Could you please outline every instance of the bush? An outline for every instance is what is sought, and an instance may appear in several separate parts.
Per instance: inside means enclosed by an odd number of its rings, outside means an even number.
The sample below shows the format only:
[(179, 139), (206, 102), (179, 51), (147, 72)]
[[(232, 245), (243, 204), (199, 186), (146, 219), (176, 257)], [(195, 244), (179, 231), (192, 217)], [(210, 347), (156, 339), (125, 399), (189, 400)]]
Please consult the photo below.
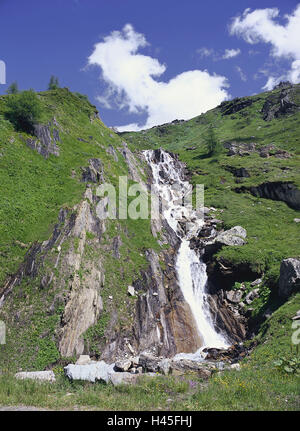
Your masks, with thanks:
[(17, 129), (25, 132), (32, 133), (34, 124), (39, 121), (42, 111), (41, 104), (36, 93), (32, 90), (27, 90), (29, 91), (24, 91), (18, 94), (11, 95), (8, 100), (7, 105), (8, 110), (7, 115), (8, 119), (12, 122)]

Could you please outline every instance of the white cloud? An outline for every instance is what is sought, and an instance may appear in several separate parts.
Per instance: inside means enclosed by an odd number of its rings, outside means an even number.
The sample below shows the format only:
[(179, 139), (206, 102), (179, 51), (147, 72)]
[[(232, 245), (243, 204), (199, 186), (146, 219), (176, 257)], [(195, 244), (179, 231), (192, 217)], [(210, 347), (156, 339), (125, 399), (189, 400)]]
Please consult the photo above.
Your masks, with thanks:
[(230, 59), (234, 57), (235, 57), (241, 53), (241, 50), (239, 49), (226, 49), (224, 55), (221, 57), (224, 59)]
[(235, 34), (243, 37), (247, 43), (252, 44), (263, 42), (271, 44), (271, 55), (276, 58), (283, 58), (291, 60), (290, 70), (286, 74), (279, 77), (270, 76), (264, 88), (269, 89), (272, 84), (276, 85), (281, 79), (287, 79), (293, 83), (300, 83), (300, 5), (299, 3), (291, 15), (285, 15), (285, 25), (279, 24), (276, 20), (279, 16), (279, 11), (277, 8), (257, 9), (253, 11), (246, 9), (242, 15), (235, 18), (232, 23), (230, 29), (231, 34)]
[(196, 50), (196, 52), (200, 58), (209, 57), (211, 57), (215, 61), (230, 59), (234, 57), (235, 57), (241, 53), (241, 49), (225, 49), (224, 55), (212, 48), (209, 48), (203, 47)]
[(205, 57), (214, 56), (215, 54), (215, 53), (214, 49), (203, 47), (198, 49), (197, 48), (196, 52), (199, 56), (201, 58)]
[(94, 46), (94, 50), (88, 59), (88, 64), (99, 66), (101, 70), (101, 77), (108, 85), (108, 91), (97, 100), (110, 106), (114, 103), (120, 108), (126, 108), (131, 113), (147, 113), (147, 119), (144, 125), (131, 124), (126, 126), (122, 126), (122, 130), (147, 128), (177, 119), (189, 119), (216, 106), (230, 96), (225, 89), (229, 86), (225, 77), (214, 74), (212, 76), (207, 70), (193, 70), (182, 73), (167, 82), (157, 79), (166, 71), (166, 66), (160, 63), (157, 59), (137, 53), (139, 49), (148, 45), (144, 35), (137, 33), (131, 25), (127, 23), (122, 31), (114, 31)]
[(245, 74), (242, 70), (241, 67), (237, 66), (236, 65), (236, 69), (242, 81), (246, 82), (247, 80), (247, 78)]

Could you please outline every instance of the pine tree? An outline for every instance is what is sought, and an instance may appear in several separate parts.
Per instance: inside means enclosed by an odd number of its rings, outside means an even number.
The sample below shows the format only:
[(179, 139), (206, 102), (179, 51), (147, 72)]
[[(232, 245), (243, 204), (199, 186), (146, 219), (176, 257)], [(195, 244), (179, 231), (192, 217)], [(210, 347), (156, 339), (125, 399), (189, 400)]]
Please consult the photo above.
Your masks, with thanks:
[(207, 151), (208, 155), (210, 156), (218, 154), (220, 150), (220, 143), (217, 137), (214, 129), (212, 124), (210, 124), (207, 133), (205, 137), (205, 144)]
[(17, 94), (19, 92), (18, 87), (18, 85), (16, 81), (14, 81), (8, 88), (6, 92), (8, 93), (6, 94)]
[(49, 85), (48, 86), (48, 90), (54, 90), (59, 88), (59, 85), (58, 78), (53, 75), (52, 75), (50, 79)]

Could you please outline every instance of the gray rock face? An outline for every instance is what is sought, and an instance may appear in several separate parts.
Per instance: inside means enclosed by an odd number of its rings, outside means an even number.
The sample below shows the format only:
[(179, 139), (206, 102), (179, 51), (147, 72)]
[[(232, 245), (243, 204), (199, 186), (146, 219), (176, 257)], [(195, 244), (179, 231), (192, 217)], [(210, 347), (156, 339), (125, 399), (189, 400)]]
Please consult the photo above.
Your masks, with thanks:
[(112, 145), (110, 144), (107, 149), (108, 150), (106, 150), (108, 154), (112, 155), (115, 161), (118, 162), (118, 156), (116, 151)]
[(216, 237), (214, 241), (215, 243), (219, 243), (223, 245), (233, 246), (238, 245), (243, 245), (246, 243), (245, 239), (247, 235), (246, 231), (243, 227), (239, 226), (235, 226), (235, 227), (223, 232)]
[(279, 286), (279, 295), (284, 298), (288, 298), (292, 293), (299, 291), (300, 287), (300, 259), (293, 258), (284, 259), (281, 263), (280, 271)]
[(29, 147), (35, 150), (44, 157), (48, 158), (50, 154), (57, 156), (59, 156), (59, 148), (56, 143), (60, 141), (59, 132), (57, 129), (53, 129), (51, 137), (51, 122), (47, 125), (38, 124), (34, 126), (34, 133), (38, 140), (28, 139), (26, 142)]
[(235, 189), (236, 193), (245, 192), (249, 191), (252, 195), (259, 197), (278, 201), (282, 201), (286, 203), (290, 207), (297, 210), (300, 210), (300, 191), (293, 183), (287, 182), (278, 181), (274, 182), (269, 182), (261, 184), (258, 186), (254, 186), (248, 187), (243, 186)]
[(30, 379), (34, 380), (51, 382), (55, 382), (55, 376), (53, 371), (35, 371), (33, 372), (19, 372), (15, 374), (15, 377), (18, 379)]
[(103, 169), (101, 160), (97, 158), (91, 158), (93, 159), (89, 159), (89, 166), (85, 168), (82, 169), (82, 180), (83, 182), (92, 183), (97, 183), (102, 182), (104, 181), (103, 174)]
[(110, 380), (110, 375), (114, 373), (114, 368), (115, 364), (108, 365), (104, 361), (100, 361), (85, 365), (78, 365), (70, 364), (64, 368), (65, 374), (70, 380), (83, 380), (93, 382), (99, 381), (103, 381), (107, 384)]

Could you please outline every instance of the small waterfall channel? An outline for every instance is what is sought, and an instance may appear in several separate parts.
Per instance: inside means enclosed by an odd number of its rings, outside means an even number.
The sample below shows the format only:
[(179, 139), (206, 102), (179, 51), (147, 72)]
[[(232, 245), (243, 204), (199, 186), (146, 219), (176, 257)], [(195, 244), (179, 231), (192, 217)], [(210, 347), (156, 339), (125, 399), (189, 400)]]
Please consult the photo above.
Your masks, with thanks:
[[(197, 217), (197, 213), (191, 207), (183, 206), (183, 196), (191, 191), (191, 186), (188, 181), (184, 181), (184, 176), (182, 166), (168, 153), (161, 149), (159, 150), (148, 150), (144, 151), (144, 155), (152, 171), (154, 192), (160, 197), (162, 206), (162, 215), (173, 230), (181, 242), (176, 259), (176, 269), (181, 290), (186, 301), (189, 305), (195, 319), (199, 333), (203, 342), (202, 346), (196, 353), (187, 353), (183, 352), (176, 355), (177, 358), (185, 358), (197, 360), (203, 360), (206, 355), (201, 351), (205, 348), (225, 348), (230, 346), (224, 336), (216, 331), (210, 311), (206, 290), (207, 280), (206, 265), (197, 254), (194, 250), (190, 248), (190, 239), (200, 231), (204, 223), (201, 217)], [(186, 227), (183, 231), (180, 222), (184, 221)]]

